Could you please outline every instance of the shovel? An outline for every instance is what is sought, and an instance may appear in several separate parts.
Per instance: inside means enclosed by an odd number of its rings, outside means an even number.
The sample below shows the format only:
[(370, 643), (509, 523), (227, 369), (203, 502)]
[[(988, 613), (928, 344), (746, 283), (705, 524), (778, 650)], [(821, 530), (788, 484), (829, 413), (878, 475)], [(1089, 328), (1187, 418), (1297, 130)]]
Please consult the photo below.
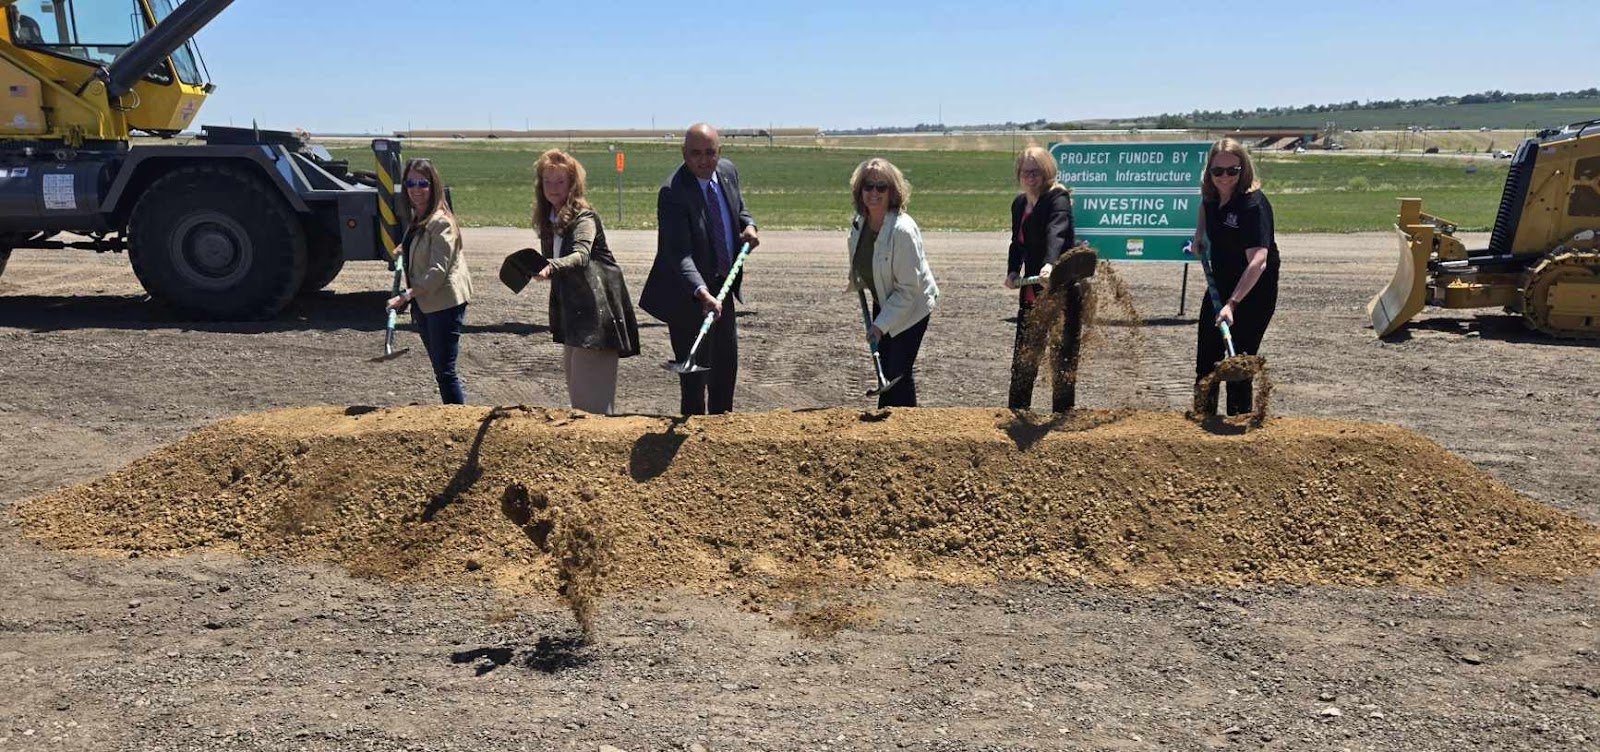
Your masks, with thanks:
[(892, 388), (902, 379), (903, 375), (897, 376), (893, 379), (886, 379), (882, 368), (880, 355), (877, 342), (873, 341), (871, 337), (872, 322), (865, 289), (858, 288), (858, 295), (864, 326), (867, 333), (869, 353), (873, 361), (877, 383), (876, 387), (867, 391), (865, 396), (880, 396)]
[[(668, 361), (661, 366), (680, 375), (708, 371), (707, 367), (696, 365), (695, 360), (696, 352), (715, 320), (716, 310), (707, 312), (697, 335), (683, 362)], [(748, 243), (744, 243), (734, 260), (726, 278), (716, 298), (719, 307), (730, 292), (752, 247)]]
[[(384, 351), (382, 355), (369, 360), (369, 362), (384, 362), (396, 359), (410, 351), (410, 347), (395, 350), (395, 332), (398, 309), (388, 309), (386, 318)], [(395, 259), (392, 297), (400, 295), (404, 274), (404, 258), (402, 254)]]
[(1037, 275), (1020, 278), (1016, 282), (1017, 287), (1040, 285), (1049, 282), (1052, 287), (1063, 287), (1070, 282), (1094, 276), (1098, 260), (1097, 252), (1087, 245), (1079, 245), (1063, 253), (1048, 275)]

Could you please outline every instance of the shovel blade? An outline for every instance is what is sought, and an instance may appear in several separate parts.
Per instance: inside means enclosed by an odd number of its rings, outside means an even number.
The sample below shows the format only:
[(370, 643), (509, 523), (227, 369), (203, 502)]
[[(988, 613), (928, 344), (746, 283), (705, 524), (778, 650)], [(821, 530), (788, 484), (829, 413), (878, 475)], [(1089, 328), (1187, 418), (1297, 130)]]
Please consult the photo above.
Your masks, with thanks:
[(1061, 256), (1051, 272), (1049, 282), (1052, 289), (1062, 289), (1074, 282), (1094, 276), (1098, 261), (1097, 253), (1089, 247), (1077, 247), (1068, 251)]
[(903, 379), (903, 376), (896, 376), (895, 378), (880, 382), (878, 386), (867, 391), (865, 396), (880, 396), (891, 389)]
[(707, 367), (701, 366), (689, 361), (682, 363), (671, 361), (667, 361), (661, 365), (665, 369), (681, 375), (686, 374), (704, 372), (709, 370)]
[(1214, 370), (1219, 379), (1226, 382), (1234, 382), (1249, 381), (1264, 370), (1264, 359), (1258, 356), (1244, 355), (1237, 355), (1222, 359)]
[(408, 347), (389, 352), (377, 357), (369, 359), (369, 362), (375, 363), (391, 361), (396, 359), (408, 353), (412, 349)]

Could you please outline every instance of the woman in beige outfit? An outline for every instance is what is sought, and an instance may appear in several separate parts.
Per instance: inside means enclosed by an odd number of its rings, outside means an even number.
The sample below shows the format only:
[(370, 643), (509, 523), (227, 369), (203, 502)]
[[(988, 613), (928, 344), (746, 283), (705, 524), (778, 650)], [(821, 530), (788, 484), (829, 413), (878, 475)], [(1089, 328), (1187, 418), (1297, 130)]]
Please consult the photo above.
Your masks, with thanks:
[(448, 404), (465, 404), (465, 392), (456, 367), (467, 304), (471, 296), (471, 278), (463, 255), (459, 225), (444, 199), (444, 185), (435, 166), (428, 159), (413, 159), (406, 164), (403, 184), (413, 217), (403, 239), (403, 256), (408, 287), (400, 294), (388, 300), (388, 308), (398, 310), (408, 304), (432, 365), (443, 403)]
[(639, 353), (636, 317), (620, 269), (609, 249), (601, 221), (585, 198), (586, 175), (581, 163), (561, 150), (548, 150), (535, 162), (535, 186), (534, 225), (540, 235), (541, 253), (549, 262), (533, 279), (551, 282), (550, 325), (554, 340), (564, 345), (563, 362), (571, 406), (591, 413), (612, 414), (614, 409), (619, 359)]

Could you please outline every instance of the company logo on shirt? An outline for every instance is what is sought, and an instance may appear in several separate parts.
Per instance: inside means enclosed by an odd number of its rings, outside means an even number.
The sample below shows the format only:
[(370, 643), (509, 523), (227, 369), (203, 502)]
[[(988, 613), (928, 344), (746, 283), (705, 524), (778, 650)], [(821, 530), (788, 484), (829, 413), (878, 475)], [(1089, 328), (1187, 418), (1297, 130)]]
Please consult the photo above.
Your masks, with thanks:
[(1225, 216), (1223, 223), (1224, 226), (1231, 229), (1237, 229), (1239, 226), (1238, 216), (1234, 213), (1230, 213)]

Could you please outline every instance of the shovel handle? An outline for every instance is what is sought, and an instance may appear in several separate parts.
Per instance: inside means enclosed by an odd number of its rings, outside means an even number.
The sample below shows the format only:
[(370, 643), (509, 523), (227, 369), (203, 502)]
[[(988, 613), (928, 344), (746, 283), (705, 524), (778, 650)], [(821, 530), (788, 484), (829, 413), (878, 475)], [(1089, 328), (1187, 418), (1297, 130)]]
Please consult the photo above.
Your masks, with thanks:
[(725, 300), (741, 271), (744, 263), (751, 249), (750, 243), (746, 242), (742, 246), (739, 252), (732, 263), (727, 276), (716, 298), (719, 305)]
[(871, 338), (872, 321), (870, 310), (865, 289), (857, 287), (858, 297), (865, 333), (866, 333), (870, 352), (876, 355), (878, 351), (877, 343)]
[[(1207, 292), (1215, 311), (1220, 312), (1222, 305), (1220, 296), (1214, 283), (1209, 256), (1209, 238), (1207, 234), (1201, 233), (1201, 241), (1195, 248), (1196, 254), (1201, 264), (1207, 285)], [(1230, 326), (1224, 322), (1219, 322), (1218, 327), (1224, 340), (1227, 357), (1234, 357), (1236, 354), (1231, 334)]]
[[(741, 247), (731, 266), (727, 276), (716, 297), (716, 301), (719, 306), (724, 302), (742, 270), (743, 265), (751, 250), (751, 246), (747, 241)], [(717, 313), (713, 310), (706, 313), (695, 339), (684, 362), (686, 364), (693, 364), (694, 356), (704, 337), (712, 326)]]

